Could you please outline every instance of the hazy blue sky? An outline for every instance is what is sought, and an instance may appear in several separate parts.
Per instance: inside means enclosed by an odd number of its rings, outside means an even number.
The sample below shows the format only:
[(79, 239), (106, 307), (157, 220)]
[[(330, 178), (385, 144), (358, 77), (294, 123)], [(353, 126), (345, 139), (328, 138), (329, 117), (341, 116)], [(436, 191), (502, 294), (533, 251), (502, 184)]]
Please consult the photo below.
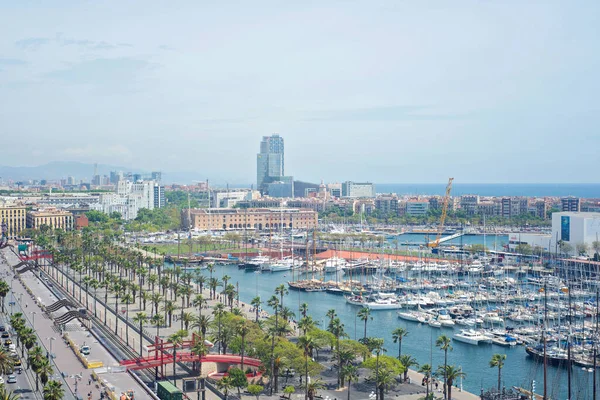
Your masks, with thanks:
[(106, 163), (169, 171), (196, 170), (199, 178), (253, 183), (260, 136), (277, 132), (286, 139), (286, 173), (305, 180), (369, 180), (379, 182), (445, 182), (450, 175), (460, 182), (599, 182), (600, 120), (600, 1), (525, 1), (521, 0), (449, 1), (190, 1), (48, 1), (0, 1), (0, 165), (38, 165), (54, 159)]

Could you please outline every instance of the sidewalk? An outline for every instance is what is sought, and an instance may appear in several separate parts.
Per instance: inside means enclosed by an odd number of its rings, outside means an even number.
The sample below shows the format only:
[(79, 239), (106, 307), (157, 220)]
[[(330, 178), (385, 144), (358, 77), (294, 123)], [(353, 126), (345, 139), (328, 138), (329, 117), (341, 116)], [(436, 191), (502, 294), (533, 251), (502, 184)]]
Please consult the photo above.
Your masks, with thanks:
[[(26, 272), (21, 277), (23, 283), (35, 293), (35, 300), (16, 278), (12, 284), (16, 300), (23, 308), (24, 314), (32, 324), (39, 338), (40, 346), (46, 347), (46, 352), (50, 352), (50, 346), (55, 355), (54, 362), (58, 373), (62, 373), (70, 390), (85, 400), (91, 391), (93, 399), (100, 399), (101, 386), (94, 383), (90, 384), (92, 369), (86, 369), (72, 350), (61, 337), (61, 333), (49, 316), (44, 313), (37, 303), (47, 306), (58, 300), (32, 272)], [(74, 320), (66, 324), (65, 331), (74, 342), (82, 345), (84, 342), (91, 347), (90, 359), (102, 361), (105, 366), (118, 366), (118, 362), (104, 349), (78, 320)], [(99, 375), (110, 385), (114, 387), (117, 394), (132, 388), (139, 395), (146, 392), (132, 377), (125, 373), (111, 373)], [(11, 252), (3, 251), (10, 265), (2, 264), (2, 270), (11, 273), (12, 266), (19, 262), (18, 258)], [(54, 318), (61, 315), (66, 311), (65, 307), (50, 315)]]

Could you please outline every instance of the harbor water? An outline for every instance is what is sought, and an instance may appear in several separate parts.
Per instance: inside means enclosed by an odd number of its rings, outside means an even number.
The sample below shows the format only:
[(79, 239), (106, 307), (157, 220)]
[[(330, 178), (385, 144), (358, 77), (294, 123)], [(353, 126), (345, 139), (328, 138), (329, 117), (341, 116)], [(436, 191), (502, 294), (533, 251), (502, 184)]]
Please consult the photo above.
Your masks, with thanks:
[[(506, 354), (507, 358), (502, 373), (503, 380), (502, 385), (508, 389), (513, 386), (529, 388), (535, 380), (536, 393), (543, 393), (543, 364), (528, 357), (523, 346), (501, 347), (494, 344), (481, 344), (476, 346), (453, 341), (453, 349), (448, 356), (449, 364), (461, 367), (466, 374), (466, 379), (455, 384), (472, 393), (479, 394), (481, 390), (497, 386), (497, 369), (489, 367), (489, 361), (494, 353)], [(395, 310), (372, 311), (373, 319), (367, 322), (367, 335), (384, 338), (387, 355), (398, 356), (398, 345), (392, 341), (392, 330), (398, 327), (405, 327), (409, 333), (402, 342), (402, 353), (413, 355), (420, 364), (431, 363), (435, 369), (444, 362), (443, 352), (435, 347), (435, 341), (438, 336), (444, 334), (450, 337), (459, 330), (455, 328), (433, 328), (428, 325), (399, 319)], [(363, 336), (364, 323), (356, 317), (359, 307), (347, 304), (343, 296), (322, 292), (291, 291), (284, 299), (284, 304), (298, 314), (299, 305), (306, 302), (309, 306), (309, 314), (325, 329), (328, 320), (326, 314), (329, 309), (335, 309), (351, 339), (359, 339)], [(292, 277), (292, 272), (264, 273), (248, 272), (238, 269), (236, 265), (218, 265), (213, 273), (215, 277), (231, 276), (230, 282), (239, 284), (240, 300), (249, 303), (253, 297), (260, 296), (264, 302), (274, 294), (274, 290), (279, 284), (286, 284)], [(567, 391), (567, 370), (563, 368), (548, 366), (548, 392), (551, 399), (565, 399)], [(593, 374), (574, 365), (572, 381), (573, 393), (572, 399), (591, 399)], [(266, 311), (271, 312), (268, 307), (264, 306)], [(202, 271), (208, 275), (208, 271)]]

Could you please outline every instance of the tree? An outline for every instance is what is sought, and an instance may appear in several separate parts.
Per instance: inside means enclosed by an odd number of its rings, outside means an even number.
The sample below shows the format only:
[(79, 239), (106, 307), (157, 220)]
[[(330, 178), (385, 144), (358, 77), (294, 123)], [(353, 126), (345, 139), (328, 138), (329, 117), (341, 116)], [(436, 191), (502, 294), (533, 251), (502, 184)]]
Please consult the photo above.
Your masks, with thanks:
[(201, 376), (202, 374), (202, 358), (206, 356), (207, 353), (208, 355), (208, 349), (205, 343), (205, 341), (203, 337), (200, 338), (200, 339), (195, 342), (190, 350), (193, 355), (199, 356), (199, 360), (198, 375)]
[(589, 249), (589, 247), (587, 243), (581, 242), (583, 243), (578, 243), (575, 245), (577, 254), (580, 256), (585, 256), (587, 253)]
[(531, 255), (533, 250), (532, 249), (531, 245), (530, 245), (526, 243), (521, 243), (517, 245), (515, 249), (516, 253), (526, 255)]
[(600, 240), (596, 240), (592, 242), (592, 249), (593, 249), (595, 254), (594, 255), (595, 261), (599, 261), (600, 259)]
[(374, 319), (371, 315), (371, 311), (368, 307), (364, 307), (359, 310), (357, 315), (361, 321), (364, 321), (364, 334), (363, 339), (366, 339), (367, 335), (367, 324), (369, 319)]
[(404, 374), (403, 381), (406, 382), (408, 378), (408, 371), (410, 367), (415, 366), (419, 367), (419, 364), (415, 358), (409, 355), (406, 354), (402, 356), (401, 355), (399, 359), (404, 368)]
[(291, 386), (286, 386), (283, 391), (283, 393), (288, 395), (288, 400), (290, 400), (293, 393), (295, 393), (295, 387), (290, 385)]
[(325, 387), (322, 381), (318, 379), (314, 380), (310, 382), (306, 381), (304, 384), (306, 393), (307, 393), (307, 398), (310, 400), (314, 400), (314, 399), (317, 394), (318, 390), (323, 388)]
[(232, 387), (237, 388), (238, 392), (238, 397), (242, 396), (241, 395), (241, 389), (247, 387), (248, 383), (247, 378), (243, 370), (239, 368), (234, 367), (229, 369), (228, 374)]
[(262, 304), (262, 302), (260, 296), (257, 296), (252, 299), (250, 305), (254, 308), (255, 314), (255, 322), (259, 323), (258, 322), (259, 316), (259, 311)]
[(7, 389), (3, 383), (1, 386), (0, 384), (0, 400), (17, 400), (21, 399), (21, 395), (13, 392)]
[(448, 399), (450, 400), (452, 399), (451, 394), (452, 386), (455, 380), (461, 378), (465, 378), (466, 374), (462, 370), (451, 365), (446, 366), (441, 366), (438, 368), (437, 375), (445, 377), (447, 384), (447, 389)]
[(263, 386), (259, 385), (252, 384), (247, 386), (247, 390), (251, 395), (255, 396), (257, 400), (259, 399), (259, 396), (262, 392), (264, 388)]
[(560, 249), (562, 253), (568, 255), (573, 252), (573, 246), (567, 242), (563, 241), (560, 241), (559, 244)]
[(176, 377), (177, 379), (176, 370), (176, 357), (177, 347), (181, 346), (183, 342), (184, 338), (188, 336), (188, 332), (184, 330), (181, 330), (173, 334), (168, 337), (168, 342), (173, 344), (173, 384), (176, 385)]
[[(314, 347), (314, 342), (311, 336), (305, 335), (298, 338), (297, 346), (303, 351), (305, 360), (305, 383), (308, 383), (308, 375), (309, 371), (308, 366), (308, 359), (311, 354)], [(309, 398), (309, 391), (308, 385), (305, 385), (305, 400)]]
[(228, 392), (232, 387), (232, 385), (229, 377), (225, 377), (217, 381), (217, 388), (223, 392), (224, 396), (224, 400), (227, 400)]
[(426, 387), (426, 395), (425, 399), (429, 400), (429, 389), (429, 385), (431, 381), (432, 369), (430, 364), (426, 364), (422, 365), (418, 371), (418, 372), (423, 374), (425, 377), (427, 382)]
[(143, 325), (146, 321), (147, 323), (148, 318), (147, 314), (143, 312), (139, 312), (134, 316), (133, 321), (139, 325), (139, 337), (140, 335), (139, 341), (140, 339), (139, 346), (139, 354), (141, 358), (142, 356), (143, 340)]
[(43, 400), (61, 400), (64, 398), (65, 392), (60, 381), (50, 380), (44, 388), (43, 391)]
[(9, 292), (10, 291), (10, 287), (5, 280), (0, 280), (0, 293), (1, 305), (2, 313), (5, 313), (5, 298)]
[[(443, 371), (445, 372), (447, 369), (447, 355), (448, 351), (452, 351), (451, 341), (452, 339), (445, 335), (442, 335), (437, 338), (435, 346), (444, 351), (444, 367)], [(444, 398), (446, 398), (448, 382), (447, 377), (444, 377)]]
[(406, 335), (407, 337), (408, 331), (400, 326), (392, 331), (393, 342), (398, 344), (398, 358), (399, 360), (402, 354), (402, 340)]
[(494, 354), (489, 362), (490, 368), (498, 368), (498, 384), (497, 389), (499, 394), (501, 390), (501, 371), (504, 366), (504, 361), (506, 360), (507, 356), (506, 354)]
[(358, 369), (356, 366), (349, 364), (351, 365), (345, 365), (342, 370), (342, 374), (347, 381), (348, 383), (347, 395), (347, 399), (350, 400), (350, 394), (352, 382), (357, 382), (359, 377), (358, 373)]
[(0, 349), (0, 374), (3, 375), (7, 375), (13, 370), (14, 366), (14, 362), (12, 358), (9, 353), (2, 349)]

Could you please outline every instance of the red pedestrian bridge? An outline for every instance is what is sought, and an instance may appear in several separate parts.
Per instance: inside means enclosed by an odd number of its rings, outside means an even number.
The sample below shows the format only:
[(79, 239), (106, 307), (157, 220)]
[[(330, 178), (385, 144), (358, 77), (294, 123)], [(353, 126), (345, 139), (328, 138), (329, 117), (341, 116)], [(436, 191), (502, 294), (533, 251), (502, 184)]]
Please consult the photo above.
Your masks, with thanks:
[[(189, 351), (177, 351), (175, 362), (211, 362), (225, 367), (226, 371), (230, 365), (241, 365), (241, 356), (231, 355), (211, 355), (211, 354), (201, 357), (193, 354)], [(165, 365), (169, 365), (173, 363), (173, 354), (168, 353), (166, 354), (160, 354), (158, 357), (152, 356), (120, 361), (120, 365), (132, 370), (136, 370), (149, 368), (153, 368)], [(262, 364), (260, 360), (248, 357), (244, 357), (244, 366), (260, 368)], [(222, 368), (217, 367), (217, 370), (224, 370)]]
[[(196, 343), (203, 339), (194, 332), (191, 340), (184, 341), (177, 346), (174, 359), (174, 347), (172, 343), (155, 336), (155, 343), (148, 346), (149, 356), (120, 361), (120, 365), (132, 370), (136, 370), (161, 367), (172, 364), (174, 362), (206, 362), (215, 363), (217, 366), (216, 370), (219, 372), (225, 372), (233, 365), (241, 365), (241, 356), (233, 355), (221, 355), (207, 354), (203, 357), (193, 354), (190, 349), (194, 347)], [(248, 357), (244, 357), (244, 366), (252, 367), (257, 370), (262, 368), (262, 362), (258, 359)]]

